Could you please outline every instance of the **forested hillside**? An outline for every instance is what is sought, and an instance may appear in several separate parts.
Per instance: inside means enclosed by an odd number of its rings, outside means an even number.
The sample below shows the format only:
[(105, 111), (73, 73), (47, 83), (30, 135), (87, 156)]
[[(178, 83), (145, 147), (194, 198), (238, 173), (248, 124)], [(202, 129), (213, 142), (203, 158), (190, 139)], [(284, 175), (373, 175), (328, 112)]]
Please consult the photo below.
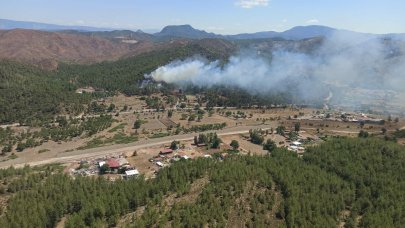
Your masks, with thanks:
[(54, 227), (63, 217), (65, 227), (90, 227), (113, 226), (146, 227), (157, 226), (190, 227), (216, 226), (224, 227), (335, 227), (339, 225), (347, 227), (401, 227), (405, 222), (405, 180), (401, 175), (405, 170), (405, 149), (395, 144), (374, 139), (347, 139), (342, 138), (331, 140), (319, 146), (313, 147), (301, 158), (290, 152), (283, 150), (277, 150), (267, 157), (251, 156), (231, 156), (222, 161), (214, 159), (203, 159), (180, 161), (160, 171), (156, 178), (147, 180), (140, 178), (112, 182), (103, 178), (72, 178), (61, 173), (57, 167), (13, 169), (0, 171), (2, 197), (10, 197), (6, 207), (1, 210), (0, 227)]
[[(211, 40), (205, 40), (159, 51), (154, 51), (137, 56), (113, 62), (106, 62), (90, 65), (60, 64), (59, 69), (54, 71), (41, 70), (33, 66), (10, 61), (0, 61), (0, 123), (18, 123), (30, 125), (39, 125), (52, 119), (57, 115), (64, 114), (76, 115), (86, 110), (91, 100), (99, 97), (108, 96), (118, 92), (128, 95), (149, 95), (154, 92), (161, 92), (170, 91), (171, 85), (164, 85), (158, 89), (154, 83), (141, 86), (145, 76), (157, 68), (170, 62), (194, 56), (202, 56), (210, 60), (216, 60), (225, 61), (233, 51), (232, 46), (223, 41)], [(282, 104), (293, 100), (290, 94), (282, 93), (270, 93), (264, 96), (252, 95), (247, 91), (231, 87), (222, 87), (204, 88), (195, 87), (185, 89), (186, 93), (198, 94), (204, 94), (203, 101), (208, 102), (208, 106), (244, 106), (257, 105)], [(75, 89), (88, 86), (95, 88), (98, 92), (90, 94), (76, 94)]]
[(32, 124), (38, 123), (51, 118), (58, 113), (78, 113), (84, 110), (83, 104), (87, 104), (91, 99), (88, 95), (81, 96), (74, 93), (76, 86), (55, 76), (53, 72), (41, 70), (35, 67), (14, 62), (8, 61), (0, 61), (0, 123), (12, 123), (16, 122)]
[(179, 60), (196, 55), (203, 56), (211, 60), (226, 59), (230, 53), (222, 52), (206, 48), (198, 44), (191, 44), (186, 46), (151, 52), (134, 57), (114, 62), (105, 62), (88, 66), (86, 65), (63, 65), (58, 70), (60, 77), (67, 79), (74, 80), (76, 85), (83, 86), (91, 86), (108, 91), (118, 91), (128, 95), (133, 95), (145, 93), (150, 93), (150, 88), (140, 88), (141, 83), (145, 78), (145, 74), (149, 74), (158, 67), (175, 60)]
[[(55, 71), (48, 71), (39, 69), (33, 66), (10, 61), (0, 61), (0, 123), (10, 123), (19, 122), (24, 124), (35, 125), (48, 120), (59, 114), (77, 114), (85, 110), (91, 99), (117, 92), (121, 92), (128, 95), (141, 94), (148, 94), (155, 91), (154, 86), (144, 88), (140, 88), (140, 86), (145, 74), (149, 73), (159, 66), (166, 64), (171, 61), (192, 56), (199, 54), (210, 59), (224, 59), (226, 54), (207, 49), (197, 44), (193, 44), (182, 47), (176, 47), (161, 51), (152, 52), (138, 56), (113, 62), (107, 62), (91, 65), (79, 65), (65, 64)], [(79, 86), (91, 86), (101, 91), (94, 94), (76, 94), (75, 91)]]
[(403, 174), (405, 173), (405, 152), (404, 147), (391, 143), (387, 143), (374, 139), (365, 140), (353, 139), (346, 139), (344, 140), (334, 140), (311, 149), (304, 158), (307, 163), (318, 166), (330, 173), (336, 174), (355, 188), (355, 198), (349, 203), (351, 215), (347, 223), (351, 225), (356, 224), (356, 218), (360, 216), (362, 227), (401, 227), (405, 222), (405, 179)]

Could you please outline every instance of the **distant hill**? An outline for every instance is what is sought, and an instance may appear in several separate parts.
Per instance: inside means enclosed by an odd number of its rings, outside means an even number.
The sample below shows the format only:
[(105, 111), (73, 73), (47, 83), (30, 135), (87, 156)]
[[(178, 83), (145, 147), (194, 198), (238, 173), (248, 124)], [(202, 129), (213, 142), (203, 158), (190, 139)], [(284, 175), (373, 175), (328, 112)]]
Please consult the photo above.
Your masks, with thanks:
[(92, 36), (80, 34), (69, 34), (58, 32), (49, 32), (41, 31), (16, 29), (18, 30), (0, 30), (0, 59), (9, 59), (32, 64), (38, 65), (44, 68), (48, 68), (52, 69), (56, 67), (58, 62), (90, 63), (111, 60), (116, 60), (122, 57), (134, 55), (156, 49), (163, 45), (154, 44), (147, 41), (141, 41), (134, 43), (115, 42), (99, 36)]
[(209, 33), (203, 30), (200, 30), (196, 29), (189, 25), (171, 25), (163, 28), (159, 33), (155, 33), (154, 35), (158, 37), (185, 38), (194, 39), (215, 38), (223, 38), (221, 35), (217, 35), (213, 33)]
[(167, 42), (154, 42), (152, 35), (141, 32), (127, 31), (83, 32), (74, 31), (50, 32), (33, 30), (17, 29), (14, 30), (0, 30), (0, 59), (7, 59), (36, 65), (46, 69), (55, 69), (60, 62), (87, 64), (105, 61), (112, 61), (137, 55), (148, 52), (161, 50), (193, 44), (201, 48), (201, 52), (214, 52), (219, 54), (216, 56), (226, 56), (235, 50), (233, 44), (229, 41), (217, 39), (198, 40), (184, 39), (174, 40)]
[[(61, 31), (61, 32), (69, 34), (74, 34), (92, 36), (96, 36), (120, 42), (132, 41), (136, 41), (153, 40), (154, 36), (150, 34), (144, 32), (140, 30), (135, 31), (127, 30), (102, 31), (87, 31), (67, 30), (63, 30), (65, 31)], [(130, 43), (132, 42), (128, 42), (126, 43)]]
[(299, 40), (287, 40), (279, 38), (257, 39), (247, 40), (245, 39), (233, 41), (237, 46), (239, 50), (254, 50), (261, 55), (269, 56), (271, 58), (273, 52), (280, 50), (299, 53), (311, 54), (315, 54), (317, 50), (322, 47), (322, 45), (326, 38), (320, 37), (311, 38)]
[(313, 25), (311, 26), (298, 26), (283, 32), (277, 34), (277, 36), (287, 39), (297, 40), (310, 38), (322, 36), (326, 37), (331, 35), (332, 33), (336, 31), (336, 29), (324, 26)]
[(278, 38), (290, 40), (299, 40), (311, 38), (316, 37), (326, 37), (331, 35), (336, 29), (324, 26), (312, 25), (314, 26), (298, 26), (283, 32), (268, 31), (262, 32), (252, 33), (248, 33), (232, 35), (225, 36), (229, 39), (259, 39)]
[[(341, 34), (346, 34), (353, 39), (360, 37), (361, 43), (371, 40), (384, 38), (387, 49), (388, 57), (402, 56), (405, 51), (404, 44), (405, 34), (388, 34), (382, 35), (368, 34), (336, 29), (324, 26), (298, 26), (283, 32), (276, 32), (272, 31), (231, 35), (220, 35), (193, 28), (191, 25), (173, 25), (164, 27), (160, 32), (152, 34), (146, 33), (140, 30), (136, 31), (126, 30), (103, 31), (103, 30), (92, 31), (93, 27), (81, 27), (61, 26), (31, 22), (22, 22), (0, 19), (0, 55), (0, 59), (8, 59), (40, 66), (47, 69), (55, 69), (60, 62), (79, 63), (83, 64), (105, 61), (111, 61), (153, 51), (171, 47), (182, 46), (192, 43), (196, 44), (205, 52), (215, 51), (221, 58), (239, 50), (253, 50), (259, 53), (270, 56), (273, 51), (282, 47), (287, 50), (305, 53), (314, 53), (321, 45), (323, 40), (337, 31)], [(25, 27), (36, 28), (33, 30), (23, 29), (1, 30), (13, 27)], [(64, 29), (59, 31), (42, 31), (45, 29)]]
[(271, 39), (300, 40), (317, 37), (328, 37), (332, 35), (337, 32), (355, 37), (378, 38), (405, 39), (405, 34), (379, 34), (363, 33), (346, 30), (342, 30), (333, 28), (326, 26), (317, 25), (303, 26), (297, 26), (283, 32), (268, 31), (264, 31), (253, 33), (245, 33), (233, 35), (221, 35), (207, 32), (203, 30), (199, 30), (194, 28), (190, 25), (171, 25), (163, 28), (160, 33), (155, 33), (154, 36), (162, 38), (177, 38), (200, 39), (212, 38), (232, 40), (243, 40), (266, 39)]
[(86, 26), (78, 26), (58, 25), (45, 23), (33, 22), (23, 21), (19, 21), (4, 19), (0, 19), (0, 28), (1, 30), (22, 29), (30, 29), (34, 30), (53, 31), (69, 30), (90, 31), (110, 31), (115, 29), (107, 28), (101, 28)]
[(151, 40), (153, 39), (163, 41), (173, 39), (201, 39), (212, 38), (233, 40), (252, 39), (262, 39), (275, 38), (291, 40), (299, 40), (321, 36), (326, 37), (337, 31), (353, 36), (382, 37), (405, 40), (405, 34), (372, 34), (362, 33), (346, 30), (342, 30), (320, 25), (297, 26), (283, 32), (269, 31), (260, 31), (253, 33), (247, 33), (223, 35), (212, 33), (194, 28), (190, 25), (169, 25), (165, 27), (159, 32), (153, 29), (143, 30), (147, 32), (128, 30), (118, 30), (110, 28), (102, 28), (87, 26), (77, 26), (59, 25), (43, 23), (23, 21), (19, 21), (4, 19), (0, 19), (0, 30), (22, 29), (26, 29), (46, 31), (62, 31), (66, 33), (83, 33), (86, 35), (98, 36), (109, 39), (119, 36), (132, 36), (139, 40)]
[(246, 33), (234, 35), (232, 35), (224, 36), (230, 39), (264, 39), (277, 37), (278, 33), (273, 31), (268, 31), (266, 32), (262, 32), (250, 33)]
[[(300, 26), (294, 27), (284, 32), (266, 31), (254, 33), (247, 33), (232, 35), (221, 35), (207, 32), (203, 30), (199, 30), (194, 28), (190, 25), (171, 25), (163, 28), (161, 32), (153, 34), (154, 36), (162, 38), (177, 38), (200, 39), (213, 38), (233, 40), (241, 40), (246, 39), (250, 40), (257, 39), (271, 39), (276, 38), (290, 40), (299, 40), (317, 37), (327, 37), (331, 35), (337, 31), (346, 33), (352, 35), (367, 35), (374, 36), (371, 34), (366, 34), (360, 33), (344, 30), (338, 30), (330, 27), (317, 25), (305, 26)], [(397, 34), (392, 34), (393, 36)]]

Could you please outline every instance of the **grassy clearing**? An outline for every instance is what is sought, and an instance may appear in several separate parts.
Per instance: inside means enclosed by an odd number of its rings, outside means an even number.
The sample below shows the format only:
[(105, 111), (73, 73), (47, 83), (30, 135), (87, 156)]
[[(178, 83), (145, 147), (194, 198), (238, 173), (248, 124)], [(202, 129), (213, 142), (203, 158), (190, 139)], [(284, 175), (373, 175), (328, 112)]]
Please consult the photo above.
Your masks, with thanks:
[(166, 132), (162, 132), (160, 133), (156, 133), (149, 137), (150, 138), (158, 138), (165, 137), (170, 135), (170, 133)]
[(115, 135), (114, 136), (112, 139), (114, 143), (119, 144), (126, 144), (131, 143), (137, 141), (138, 141), (138, 136), (134, 134), (128, 135), (128, 136), (122, 133), (119, 133)]
[(116, 131), (124, 129), (124, 127), (128, 124), (126, 123), (122, 123), (109, 130), (107, 131), (110, 133), (116, 132)]
[(104, 145), (104, 139), (103, 141), (102, 137), (98, 137), (96, 138), (95, 138), (87, 142), (86, 145), (79, 147), (76, 149), (81, 150), (95, 148), (100, 147)]
[(126, 144), (138, 141), (138, 136), (134, 134), (128, 135), (123, 134), (125, 133), (116, 133), (112, 138), (108, 138), (98, 137), (87, 142), (86, 145), (79, 147), (78, 150), (81, 150), (95, 148), (109, 145), (118, 144)]

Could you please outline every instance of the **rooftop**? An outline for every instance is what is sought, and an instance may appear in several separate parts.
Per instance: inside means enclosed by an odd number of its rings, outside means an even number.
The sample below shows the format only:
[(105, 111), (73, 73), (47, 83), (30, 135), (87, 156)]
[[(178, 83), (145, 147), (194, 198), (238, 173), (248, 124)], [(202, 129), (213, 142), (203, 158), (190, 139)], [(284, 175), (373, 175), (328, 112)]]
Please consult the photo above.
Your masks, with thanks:
[(135, 170), (129, 170), (125, 171), (126, 176), (140, 175), (138, 174), (140, 174), (138, 170), (134, 169)]
[(164, 148), (166, 149), (162, 149), (160, 152), (160, 154), (166, 154), (174, 152), (173, 151), (173, 150), (169, 148)]
[(109, 159), (107, 162), (107, 163), (110, 168), (119, 168), (120, 166), (119, 161), (118, 161), (115, 159)]

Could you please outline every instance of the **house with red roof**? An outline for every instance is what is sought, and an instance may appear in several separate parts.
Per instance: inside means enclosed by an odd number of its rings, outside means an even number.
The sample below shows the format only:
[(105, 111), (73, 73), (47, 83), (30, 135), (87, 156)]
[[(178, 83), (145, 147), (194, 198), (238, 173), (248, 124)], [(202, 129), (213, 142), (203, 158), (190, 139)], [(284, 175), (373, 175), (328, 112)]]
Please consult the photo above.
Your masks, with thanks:
[(118, 170), (120, 168), (120, 164), (118, 160), (112, 158), (108, 160), (107, 163), (110, 169), (113, 170)]

